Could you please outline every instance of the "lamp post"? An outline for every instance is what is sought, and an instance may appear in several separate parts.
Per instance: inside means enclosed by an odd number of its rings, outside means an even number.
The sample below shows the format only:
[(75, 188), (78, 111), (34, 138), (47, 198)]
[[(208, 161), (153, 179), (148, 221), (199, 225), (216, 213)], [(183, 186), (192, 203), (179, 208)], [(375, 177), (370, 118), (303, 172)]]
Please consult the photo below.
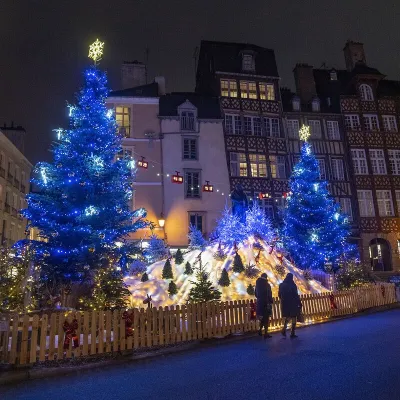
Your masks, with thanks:
[(167, 237), (165, 230), (165, 219), (163, 215), (163, 213), (161, 213), (159, 219), (158, 218), (158, 223), (159, 227), (163, 230), (164, 234), (164, 239), (166, 243)]

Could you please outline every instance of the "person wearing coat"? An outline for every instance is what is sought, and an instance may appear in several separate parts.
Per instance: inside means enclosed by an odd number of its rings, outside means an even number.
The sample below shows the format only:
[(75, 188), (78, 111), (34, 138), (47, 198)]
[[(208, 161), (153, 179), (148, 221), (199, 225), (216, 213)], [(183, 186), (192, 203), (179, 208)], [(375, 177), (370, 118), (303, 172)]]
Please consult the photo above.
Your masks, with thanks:
[(256, 280), (255, 294), (257, 301), (256, 310), (257, 316), (260, 321), (259, 334), (261, 337), (263, 328), (265, 329), (264, 334), (264, 338), (268, 338), (272, 337), (268, 332), (269, 323), (269, 319), (272, 313), (272, 304), (273, 302), (271, 286), (268, 282), (266, 273), (264, 273)]
[(291, 338), (295, 338), (297, 337), (295, 333), (296, 327), (297, 318), (301, 311), (301, 301), (299, 296), (297, 287), (293, 279), (293, 273), (288, 273), (283, 281), (280, 285), (278, 294), (281, 301), (281, 307), (282, 315), (285, 319), (284, 324), (282, 331), (282, 335), (286, 338), (286, 331), (289, 320), (291, 320)]

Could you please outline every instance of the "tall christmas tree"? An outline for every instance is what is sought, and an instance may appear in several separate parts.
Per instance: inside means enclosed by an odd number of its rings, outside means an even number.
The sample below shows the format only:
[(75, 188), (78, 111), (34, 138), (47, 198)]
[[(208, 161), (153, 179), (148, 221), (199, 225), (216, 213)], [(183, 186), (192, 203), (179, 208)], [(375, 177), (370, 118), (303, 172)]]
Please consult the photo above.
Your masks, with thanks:
[(70, 128), (66, 130), (58, 129), (58, 138), (53, 147), (54, 161), (50, 163), (41, 162), (36, 165), (33, 182), (37, 190), (27, 196), (28, 208), (21, 213), (30, 221), (29, 226), (37, 228), (43, 241), (20, 241), (16, 247), (23, 247), (28, 244), (34, 251), (41, 268), (41, 280), (53, 279), (57, 281), (81, 281), (93, 275), (92, 271), (118, 264), (123, 269), (127, 267), (129, 256), (139, 251), (135, 246), (128, 244), (125, 240), (128, 234), (147, 225), (144, 219), (146, 212), (142, 209), (131, 212), (132, 184), (134, 176), (134, 161), (130, 159), (115, 159), (121, 148), (121, 138), (117, 133), (117, 126), (112, 110), (107, 109), (105, 102), (109, 92), (106, 74), (96, 66), (102, 55), (103, 43), (97, 41), (90, 46), (89, 56), (95, 62), (84, 71), (84, 84), (77, 96), (77, 104), (70, 107)]
[(295, 165), (289, 182), (290, 190), (284, 215), (282, 238), (284, 246), (299, 267), (303, 269), (323, 269), (326, 262), (335, 262), (351, 250), (347, 242), (350, 232), (348, 221), (345, 215), (341, 214), (339, 207), (330, 195), (327, 188), (327, 182), (319, 179), (319, 168), (318, 163), (307, 140), (309, 136), (309, 127), (303, 126), (300, 131), (300, 138), (304, 141), (299, 162)]

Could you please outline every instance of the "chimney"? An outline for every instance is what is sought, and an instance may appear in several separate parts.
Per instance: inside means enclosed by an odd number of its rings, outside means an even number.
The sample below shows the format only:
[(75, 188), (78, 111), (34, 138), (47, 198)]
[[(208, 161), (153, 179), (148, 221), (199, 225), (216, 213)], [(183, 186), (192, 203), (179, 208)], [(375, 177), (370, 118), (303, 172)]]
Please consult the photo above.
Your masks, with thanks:
[(124, 61), (122, 65), (121, 71), (122, 79), (122, 89), (127, 89), (147, 84), (146, 83), (146, 65), (136, 60), (132, 62), (128, 62)]
[(161, 96), (166, 94), (166, 88), (165, 77), (161, 76), (158, 76), (154, 78), (154, 80), (158, 85), (158, 95)]
[(352, 71), (357, 63), (361, 63), (366, 64), (366, 60), (363, 43), (348, 40), (343, 50), (345, 59), (346, 67), (348, 71)]
[(316, 95), (316, 89), (315, 82), (313, 74), (313, 67), (307, 64), (296, 64), (296, 65), (293, 71), (294, 73), (295, 83), (296, 87), (296, 91), (302, 102), (307, 103), (311, 101)]

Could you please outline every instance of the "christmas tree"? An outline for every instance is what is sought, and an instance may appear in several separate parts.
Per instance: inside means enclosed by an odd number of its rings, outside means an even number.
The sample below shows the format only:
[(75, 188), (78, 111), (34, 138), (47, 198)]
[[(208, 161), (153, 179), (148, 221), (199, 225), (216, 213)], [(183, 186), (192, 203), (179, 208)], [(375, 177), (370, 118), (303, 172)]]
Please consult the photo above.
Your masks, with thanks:
[(255, 294), (255, 290), (253, 285), (251, 284), (249, 284), (246, 291), (247, 291), (247, 294), (251, 295), (249, 296), (254, 296)]
[(350, 232), (348, 221), (346, 217), (340, 213), (339, 207), (330, 196), (327, 187), (327, 182), (319, 179), (319, 167), (310, 145), (306, 141), (309, 135), (308, 128), (303, 126), (301, 130), (301, 137), (305, 142), (302, 147), (300, 160), (294, 167), (289, 184), (290, 190), (284, 215), (282, 238), (285, 249), (289, 252), (298, 267), (305, 269), (323, 269), (326, 262), (334, 262), (345, 253), (349, 252), (349, 247), (346, 242)]
[(175, 263), (179, 265), (183, 263), (184, 259), (182, 253), (180, 249), (178, 249), (175, 255)]
[(153, 234), (153, 235), (150, 236), (149, 245), (145, 252), (145, 255), (149, 262), (149, 263), (153, 263), (161, 260), (167, 258), (168, 254), (168, 249), (165, 244), (164, 241)]
[(148, 275), (146, 272), (144, 272), (141, 278), (141, 282), (145, 282), (149, 280)]
[[(28, 208), (21, 212), (30, 222), (28, 227), (38, 228), (42, 241), (27, 241), (35, 253), (36, 261), (41, 265), (41, 281), (51, 281), (58, 286), (70, 281), (81, 282), (93, 276), (93, 270), (103, 269), (102, 276), (114, 275), (115, 263), (125, 270), (128, 266), (129, 257), (140, 252), (136, 246), (127, 242), (125, 238), (131, 233), (146, 225), (144, 209), (131, 212), (132, 184), (134, 176), (134, 161), (129, 158), (115, 159), (121, 150), (121, 137), (117, 133), (117, 125), (112, 110), (107, 109), (105, 102), (109, 92), (106, 74), (98, 68), (97, 63), (101, 56), (103, 44), (97, 40), (91, 47), (89, 55), (95, 62), (84, 71), (84, 84), (77, 96), (77, 104), (70, 107), (70, 128), (66, 130), (58, 129), (58, 139), (54, 144), (52, 150), (55, 160), (51, 163), (39, 162), (34, 169), (36, 177), (32, 180), (37, 190), (27, 196)], [(23, 241), (17, 244), (17, 248), (24, 248), (27, 243)], [(96, 281), (103, 279), (99, 276)]]
[(190, 262), (186, 262), (185, 267), (184, 274), (187, 275), (191, 275), (193, 274), (193, 270), (191, 266)]
[(162, 273), (162, 278), (165, 279), (173, 279), (173, 275), (172, 268), (170, 260), (171, 259), (167, 259), (167, 260), (164, 265)]
[(204, 270), (201, 259), (200, 257), (196, 273), (196, 281), (190, 281), (193, 285), (189, 292), (188, 301), (191, 302), (204, 302), (216, 300), (220, 300), (221, 294), (218, 290), (214, 288), (208, 278), (209, 278), (208, 274)]
[(221, 218), (218, 220), (216, 229), (212, 236), (219, 240), (220, 245), (221, 244), (228, 248), (238, 244), (242, 242), (248, 238), (245, 225), (242, 223), (237, 215), (233, 215), (231, 211), (228, 207), (225, 207)]
[(218, 282), (219, 285), (224, 287), (228, 287), (230, 285), (230, 281), (228, 273), (226, 269), (224, 268), (221, 273), (221, 276)]
[(168, 292), (170, 296), (172, 296), (176, 294), (177, 294), (177, 287), (176, 285), (172, 280), (169, 284), (168, 288)]
[(336, 290), (348, 289), (364, 285), (371, 282), (372, 280), (371, 276), (366, 266), (358, 263), (354, 258), (344, 263), (334, 277), (335, 281)]
[(204, 250), (207, 244), (207, 242), (204, 238), (200, 230), (198, 230), (196, 226), (192, 225), (190, 225), (188, 237), (189, 241), (189, 249), (192, 250)]
[(238, 273), (240, 273), (244, 271), (245, 269), (243, 262), (238, 252), (236, 252), (233, 262), (233, 269), (232, 267), (233, 272)]
[(263, 240), (267, 242), (271, 242), (275, 234), (270, 221), (267, 217), (265, 211), (261, 209), (258, 205), (256, 201), (254, 201), (252, 206), (246, 212), (246, 226), (245, 228), (247, 236), (253, 236), (259, 239)]

